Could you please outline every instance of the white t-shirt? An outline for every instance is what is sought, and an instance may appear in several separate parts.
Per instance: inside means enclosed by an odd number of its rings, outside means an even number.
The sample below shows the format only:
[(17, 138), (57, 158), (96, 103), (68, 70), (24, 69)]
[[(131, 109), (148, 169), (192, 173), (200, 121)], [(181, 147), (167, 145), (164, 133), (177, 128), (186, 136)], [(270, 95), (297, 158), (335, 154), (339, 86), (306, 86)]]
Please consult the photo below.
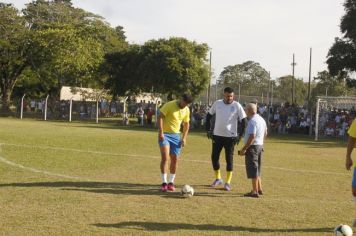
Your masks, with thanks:
[(210, 114), (213, 115), (215, 114), (215, 124), (213, 133), (218, 136), (227, 137), (237, 137), (237, 124), (239, 118), (239, 122), (246, 117), (245, 112), (243, 108), (238, 102), (234, 101), (230, 104), (225, 104), (223, 100), (217, 100), (212, 106), (209, 111)]
[(264, 141), (264, 138), (267, 130), (267, 126), (265, 121), (259, 114), (255, 114), (248, 122), (248, 124), (245, 133), (244, 139), (244, 143), (246, 144), (251, 134), (255, 134), (256, 135), (252, 145), (263, 145)]

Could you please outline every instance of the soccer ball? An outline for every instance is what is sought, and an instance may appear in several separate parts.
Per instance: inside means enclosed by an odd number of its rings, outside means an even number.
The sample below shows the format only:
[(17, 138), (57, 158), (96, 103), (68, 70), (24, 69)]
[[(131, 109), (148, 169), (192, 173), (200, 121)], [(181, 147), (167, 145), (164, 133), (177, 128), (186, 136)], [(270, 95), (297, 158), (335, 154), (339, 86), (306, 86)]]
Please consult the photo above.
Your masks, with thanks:
[(186, 184), (186, 185), (183, 186), (181, 192), (182, 196), (186, 198), (191, 197), (194, 195), (194, 191), (193, 187), (190, 187), (192, 186)]
[(350, 226), (346, 225), (343, 225), (341, 224), (337, 226), (334, 230), (334, 235), (337, 236), (352, 236), (353, 234), (353, 232)]

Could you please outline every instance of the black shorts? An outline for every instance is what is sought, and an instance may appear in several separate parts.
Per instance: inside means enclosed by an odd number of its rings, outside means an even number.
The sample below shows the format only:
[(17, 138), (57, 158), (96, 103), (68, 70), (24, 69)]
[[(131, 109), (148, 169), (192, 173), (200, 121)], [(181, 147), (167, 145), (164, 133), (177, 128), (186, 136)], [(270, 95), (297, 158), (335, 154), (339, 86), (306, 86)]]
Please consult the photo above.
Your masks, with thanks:
[(245, 159), (245, 163), (247, 176), (249, 179), (254, 178), (261, 176), (261, 161), (262, 157), (263, 147), (262, 145), (252, 145), (246, 150)]

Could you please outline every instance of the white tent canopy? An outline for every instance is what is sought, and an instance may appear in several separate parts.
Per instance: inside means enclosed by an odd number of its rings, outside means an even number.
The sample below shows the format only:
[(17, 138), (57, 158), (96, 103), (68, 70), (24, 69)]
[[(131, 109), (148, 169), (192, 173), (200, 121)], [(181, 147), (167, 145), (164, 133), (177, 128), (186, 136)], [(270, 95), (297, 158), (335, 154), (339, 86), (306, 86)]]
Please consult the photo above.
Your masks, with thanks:
[(94, 93), (94, 90), (91, 88), (84, 88), (74, 87), (64, 86), (61, 88), (60, 95), (60, 100), (69, 100), (73, 99), (73, 101), (95, 101), (95, 99), (84, 96), (84, 94), (90, 94)]

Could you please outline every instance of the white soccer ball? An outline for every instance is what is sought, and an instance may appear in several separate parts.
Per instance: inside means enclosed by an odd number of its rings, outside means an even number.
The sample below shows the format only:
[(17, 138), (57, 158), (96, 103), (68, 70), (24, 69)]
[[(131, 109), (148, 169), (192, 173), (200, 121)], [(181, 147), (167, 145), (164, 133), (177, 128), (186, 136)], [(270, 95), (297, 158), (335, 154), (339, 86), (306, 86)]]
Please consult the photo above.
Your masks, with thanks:
[(334, 235), (337, 236), (352, 236), (353, 234), (353, 232), (350, 226), (346, 225), (343, 225), (341, 224), (337, 226), (334, 230)]
[(194, 191), (193, 187), (190, 187), (192, 186), (186, 184), (186, 185), (183, 186), (181, 192), (182, 196), (188, 198), (188, 197), (192, 197), (194, 195)]

